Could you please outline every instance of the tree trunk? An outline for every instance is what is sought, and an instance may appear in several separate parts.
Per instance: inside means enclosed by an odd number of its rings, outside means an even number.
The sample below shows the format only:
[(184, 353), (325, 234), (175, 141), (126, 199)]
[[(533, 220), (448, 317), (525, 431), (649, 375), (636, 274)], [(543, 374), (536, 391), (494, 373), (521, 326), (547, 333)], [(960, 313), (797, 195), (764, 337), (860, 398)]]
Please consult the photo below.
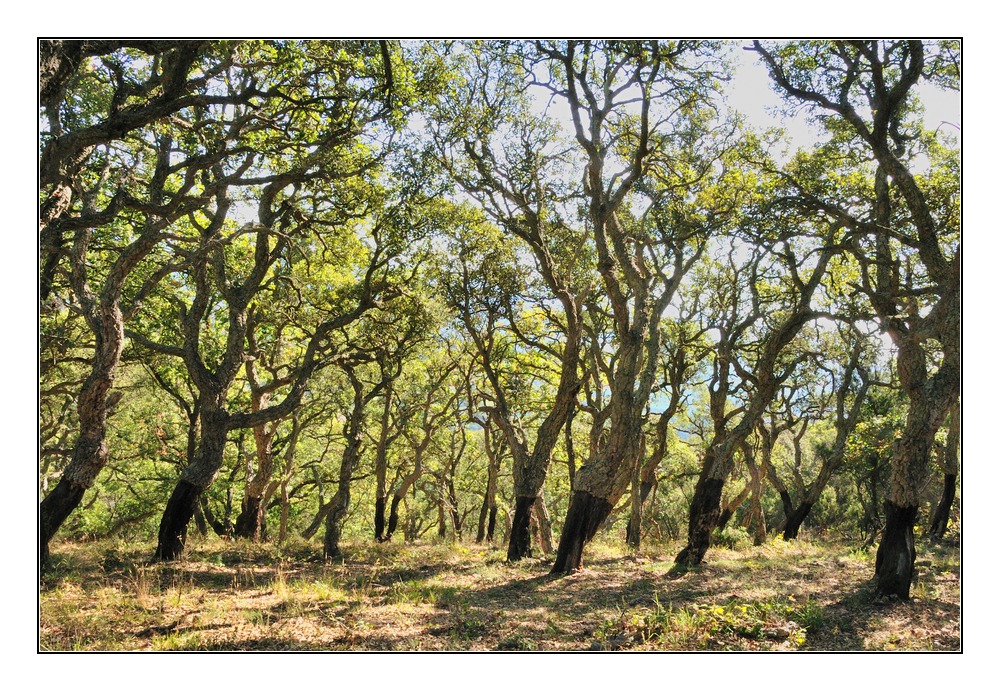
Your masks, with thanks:
[(507, 561), (513, 563), (531, 555), (530, 519), (533, 506), (536, 500), (534, 496), (528, 497), (518, 496), (515, 500), (515, 506), (509, 539)]
[(387, 481), (389, 438), (389, 430), (391, 421), (392, 388), (390, 384), (386, 389), (383, 400), (383, 407), (379, 438), (376, 448), (375, 460), (376, 492), (374, 518), (374, 530), (376, 542), (383, 542), (385, 538), (385, 514), (386, 502), (388, 494)]
[(488, 521), (487, 524), (487, 529), (486, 538), (487, 542), (492, 544), (495, 540), (495, 534), (496, 522), (498, 510), (495, 505), (490, 508)]
[(203, 407), (201, 424), (202, 436), (197, 455), (183, 472), (164, 510), (160, 524), (155, 558), (164, 561), (179, 559), (182, 555), (186, 539), (187, 526), (194, 514), (195, 508), (206, 488), (211, 485), (222, 465), (227, 434), (228, 413), (217, 404)]
[(208, 533), (208, 526), (200, 501), (195, 508), (194, 518), (197, 530), (202, 537), (207, 537)]
[(553, 550), (553, 542), (550, 516), (544, 499), (544, 495), (539, 495), (533, 506), (532, 513), (533, 523), (537, 529), (535, 537), (540, 549), (543, 554), (550, 554)]
[(181, 479), (176, 486), (169, 499), (160, 522), (157, 548), (154, 556), (156, 560), (167, 561), (181, 559), (186, 541), (187, 527), (194, 514), (195, 507), (204, 489), (185, 480)]
[(398, 507), (402, 499), (399, 495), (394, 495), (391, 501), (390, 508), (390, 512), (384, 540), (389, 541), (394, 533), (398, 525), (399, 515)]
[(799, 507), (787, 515), (786, 521), (783, 532), (783, 539), (787, 541), (793, 540), (797, 538), (800, 527), (810, 512), (813, 504), (808, 502), (803, 502)]
[(958, 469), (958, 449), (960, 437), (960, 405), (957, 401), (952, 407), (950, 415), (950, 424), (942, 461), (942, 466), (944, 470), (944, 484), (942, 496), (934, 515), (929, 533), (932, 540), (937, 541), (943, 539), (948, 527), (953, 502), (955, 497)]
[(581, 569), (583, 564), (582, 556), (585, 544), (591, 540), (604, 520), (611, 512), (613, 507), (607, 500), (577, 489), (572, 494), (559, 544), (556, 560), (551, 570), (551, 574), (564, 574)]
[(234, 527), (234, 536), (251, 540), (255, 542), (262, 542), (267, 540), (266, 521), (266, 510), (261, 497), (249, 495), (244, 498), (241, 510)]
[(890, 501), (886, 505), (886, 524), (882, 540), (877, 551), (875, 567), (878, 593), (884, 597), (894, 595), (903, 600), (908, 600), (916, 553), (913, 532), (918, 507), (900, 507)]
[(952, 506), (956, 492), (956, 486), (957, 476), (953, 474), (946, 474), (944, 477), (944, 484), (943, 493), (934, 516), (929, 533), (932, 540), (937, 541), (942, 540), (947, 530)]
[(386, 505), (386, 496), (380, 496), (376, 498), (375, 506), (374, 523), (375, 537), (378, 542), (383, 542), (387, 539), (385, 535), (386, 521), (385, 511)]
[(934, 437), (956, 399), (960, 382), (957, 366), (946, 360), (932, 378), (928, 378), (925, 354), (919, 342), (901, 338), (897, 358), (897, 369), (901, 384), (910, 400), (906, 423), (893, 454), (886, 522), (876, 561), (877, 592), (881, 596), (896, 596), (904, 600), (908, 599), (916, 554), (913, 539), (913, 528), (920, 502), (920, 490), (927, 470)]
[(688, 543), (675, 559), (675, 563), (686, 566), (693, 566), (701, 563), (711, 543), (711, 535), (720, 518), (720, 502), (724, 484), (722, 479), (702, 476), (696, 486), (689, 513)]
[(637, 520), (634, 507), (626, 528), (626, 533), (627, 543), (634, 548), (638, 548), (641, 544), (642, 514), (642, 510), (654, 486), (654, 482), (640, 482), (639, 497), (639, 503), (640, 507)]
[(761, 503), (762, 486), (760, 468), (753, 459), (750, 450), (746, 448), (745, 453), (746, 459), (751, 475), (750, 485), (751, 489), (748, 522), (747, 526), (755, 546), (763, 544), (766, 539), (766, 524)]
[(62, 479), (43, 501), (40, 508), (39, 543), (39, 563), (42, 571), (46, 568), (49, 560), (49, 543), (52, 537), (67, 517), (79, 504), (85, 492), (85, 488)]
[(73, 449), (71, 461), (64, 471), (55, 489), (39, 505), (39, 568), (44, 571), (49, 555), (49, 542), (70, 513), (78, 507), (86, 490), (90, 488), (107, 462), (108, 452), (106, 441), (107, 418), (121, 394), (111, 392), (121, 354), (124, 336), (121, 312), (116, 302), (112, 304), (100, 304), (100, 311), (91, 321), (95, 336), (95, 354), (90, 375), (86, 379), (77, 398), (77, 408), (79, 416), (79, 435)]
[(317, 533), (319, 529), (325, 522), (327, 517), (334, 507), (334, 500), (321, 504), (320, 508), (310, 524), (306, 529), (302, 531), (301, 536), (304, 539), (309, 540)]

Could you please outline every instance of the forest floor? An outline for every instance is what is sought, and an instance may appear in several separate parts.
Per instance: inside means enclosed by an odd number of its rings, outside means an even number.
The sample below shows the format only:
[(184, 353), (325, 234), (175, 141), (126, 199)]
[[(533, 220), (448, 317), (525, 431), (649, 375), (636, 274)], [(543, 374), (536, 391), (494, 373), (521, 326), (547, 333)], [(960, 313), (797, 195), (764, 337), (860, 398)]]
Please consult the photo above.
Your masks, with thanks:
[(961, 650), (959, 545), (918, 544), (918, 578), (908, 602), (876, 602), (872, 593), (874, 551), (822, 541), (773, 542), (740, 550), (712, 549), (702, 566), (680, 573), (671, 567), (679, 545), (649, 546), (636, 553), (600, 541), (589, 548), (583, 571), (561, 578), (549, 576), (551, 558), (528, 559), (511, 566), (504, 562), (505, 551), (472, 544), (347, 544), (345, 561), (323, 564), (315, 546), (302, 543), (279, 547), (193, 539), (185, 560), (171, 565), (150, 562), (153, 545), (113, 542), (53, 544), (53, 565), (40, 588), (39, 650), (858, 650)]

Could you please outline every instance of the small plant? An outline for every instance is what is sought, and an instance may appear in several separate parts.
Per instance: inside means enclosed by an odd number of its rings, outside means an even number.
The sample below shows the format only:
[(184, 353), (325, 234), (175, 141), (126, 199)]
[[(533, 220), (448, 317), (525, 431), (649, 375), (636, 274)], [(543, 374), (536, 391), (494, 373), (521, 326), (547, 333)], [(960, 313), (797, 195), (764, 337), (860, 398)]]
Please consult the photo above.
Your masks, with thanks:
[(713, 544), (732, 550), (742, 550), (750, 548), (753, 544), (752, 539), (746, 529), (739, 527), (726, 526), (724, 529), (716, 529), (713, 533)]

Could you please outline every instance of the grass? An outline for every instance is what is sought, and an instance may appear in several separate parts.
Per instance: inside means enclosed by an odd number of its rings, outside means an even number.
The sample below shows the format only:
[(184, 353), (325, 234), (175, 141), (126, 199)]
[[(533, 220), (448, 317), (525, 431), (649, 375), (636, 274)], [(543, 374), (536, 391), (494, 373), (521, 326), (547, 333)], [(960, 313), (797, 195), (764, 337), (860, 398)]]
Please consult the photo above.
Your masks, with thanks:
[(40, 589), (40, 647), (45, 650), (865, 650), (960, 650), (959, 549), (954, 545), (918, 545), (918, 575), (909, 603), (879, 604), (872, 597), (873, 552), (843, 544), (776, 540), (755, 548), (733, 540), (728, 548), (713, 548), (702, 565), (682, 572), (671, 567), (678, 545), (645, 546), (636, 553), (610, 540), (600, 540), (587, 552), (584, 570), (559, 579), (548, 575), (551, 558), (531, 558), (511, 566), (504, 562), (504, 550), (469, 544), (348, 544), (345, 560), (326, 564), (315, 557), (319, 550), (304, 543), (281, 547), (206, 540), (192, 546), (185, 561), (169, 565), (149, 562), (153, 545), (104, 542), (54, 545), (54, 567)]

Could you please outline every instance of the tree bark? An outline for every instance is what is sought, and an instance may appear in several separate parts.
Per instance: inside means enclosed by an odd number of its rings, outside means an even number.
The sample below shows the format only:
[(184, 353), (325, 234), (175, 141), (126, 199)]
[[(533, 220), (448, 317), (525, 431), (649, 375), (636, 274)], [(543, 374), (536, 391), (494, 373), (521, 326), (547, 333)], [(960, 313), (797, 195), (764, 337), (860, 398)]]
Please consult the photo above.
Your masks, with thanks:
[[(626, 528), (626, 533), (627, 543), (635, 548), (639, 547), (641, 543), (642, 509), (640, 508), (638, 521), (636, 518), (636, 513), (634, 509)], [(644, 507), (647, 500), (652, 491), (654, 485), (653, 481), (647, 482), (640, 481), (639, 498), (640, 507)]]
[(530, 520), (532, 509), (536, 500), (534, 496), (526, 497), (518, 496), (515, 500), (515, 506), (509, 540), (507, 556), (507, 562), (516, 562), (523, 558), (531, 556)]
[(579, 570), (583, 567), (583, 551), (585, 544), (593, 538), (601, 524), (611, 512), (613, 507), (606, 499), (592, 495), (585, 491), (577, 490), (572, 495), (559, 545), (557, 556), (551, 574), (564, 574)]
[(783, 539), (789, 541), (797, 538), (801, 526), (811, 510), (813, 504), (808, 502), (804, 502), (795, 509), (786, 515), (786, 521), (783, 532)]
[(70, 482), (60, 481), (43, 501), (40, 508), (39, 541), (39, 561), (41, 569), (45, 569), (49, 561), (49, 543), (52, 537), (67, 517), (80, 503), (85, 492), (85, 488)]
[(535, 539), (543, 555), (553, 552), (553, 546), (551, 521), (543, 495), (539, 495), (533, 506), (532, 513), (532, 522), (536, 530)]
[(696, 486), (689, 513), (688, 543), (675, 559), (676, 564), (687, 566), (693, 566), (701, 563), (710, 545), (712, 531), (718, 523), (720, 514), (720, 502), (724, 485), (724, 480), (703, 475)]
[(913, 532), (917, 511), (917, 506), (901, 507), (890, 501), (886, 505), (886, 524), (881, 542), (877, 551), (875, 568), (878, 594), (882, 596), (896, 596), (903, 600), (908, 600), (916, 554)]
[(195, 459), (184, 470), (164, 510), (160, 524), (155, 558), (164, 561), (181, 559), (187, 535), (187, 526), (194, 514), (195, 508), (203, 492), (214, 480), (222, 465), (228, 429), (228, 414), (218, 401), (204, 404), (201, 414), (201, 439)]
[(929, 534), (932, 540), (939, 541), (943, 539), (947, 530), (952, 506), (955, 497), (957, 476), (953, 474), (946, 474), (944, 477), (944, 483), (942, 496), (934, 515)]
[(204, 489), (182, 479), (178, 482), (169, 499), (161, 519), (158, 535), (158, 543), (154, 558), (163, 561), (173, 561), (181, 558), (186, 541), (187, 527), (194, 513), (196, 505)]
[(375, 502), (374, 525), (375, 538), (379, 542), (384, 542), (386, 539), (385, 535), (386, 523), (386, 517), (385, 513), (386, 505), (386, 496), (377, 496)]
[(262, 542), (267, 540), (266, 514), (266, 508), (260, 496), (246, 496), (241, 506), (241, 511), (235, 523), (234, 530), (234, 537), (249, 539), (255, 542)]
[(932, 540), (938, 541), (942, 539), (947, 531), (953, 502), (955, 497), (958, 469), (958, 450), (960, 435), (960, 405), (957, 401), (952, 407), (951, 420), (946, 443), (942, 465), (944, 472), (944, 483), (942, 496), (934, 515), (929, 533)]

